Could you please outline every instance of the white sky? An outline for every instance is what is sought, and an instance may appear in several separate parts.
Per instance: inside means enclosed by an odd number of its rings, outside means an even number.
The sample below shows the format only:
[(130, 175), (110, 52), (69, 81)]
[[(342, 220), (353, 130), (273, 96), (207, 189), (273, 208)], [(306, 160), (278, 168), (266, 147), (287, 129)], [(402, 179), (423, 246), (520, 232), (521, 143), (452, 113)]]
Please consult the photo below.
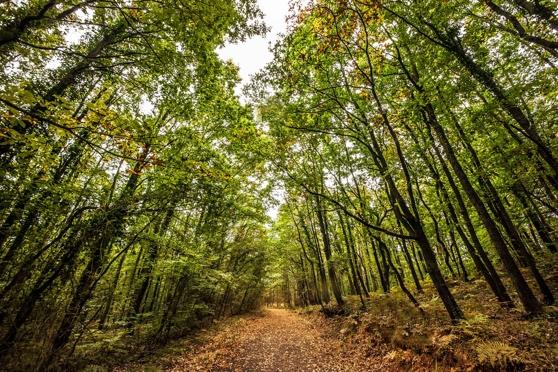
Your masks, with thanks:
[(278, 34), (286, 32), (286, 18), (289, 7), (288, 0), (258, 0), (258, 4), (265, 15), (265, 22), (268, 27), (271, 27), (271, 31), (264, 37), (253, 38), (243, 43), (237, 44), (229, 44), (218, 51), (220, 56), (224, 59), (232, 59), (240, 69), (240, 74), (243, 84), (247, 83), (251, 75), (257, 72), (272, 60), (272, 55), (269, 50), (270, 44), (273, 45), (277, 39)]
[[(269, 49), (278, 40), (278, 34), (286, 32), (287, 24), (286, 19), (289, 8), (289, 0), (258, 0), (259, 6), (265, 16), (265, 24), (272, 29), (263, 37), (252, 38), (243, 43), (235, 44), (228, 44), (217, 52), (224, 60), (231, 59), (239, 68), (242, 85), (246, 84), (250, 81), (250, 76), (258, 72), (268, 63), (272, 61), (273, 56)], [(269, 205), (267, 212), (268, 216), (275, 220), (277, 218), (279, 205)], [(274, 197), (280, 201), (284, 200), (284, 196), (281, 190), (274, 190)], [(240, 88), (239, 86), (236, 93), (240, 94)]]

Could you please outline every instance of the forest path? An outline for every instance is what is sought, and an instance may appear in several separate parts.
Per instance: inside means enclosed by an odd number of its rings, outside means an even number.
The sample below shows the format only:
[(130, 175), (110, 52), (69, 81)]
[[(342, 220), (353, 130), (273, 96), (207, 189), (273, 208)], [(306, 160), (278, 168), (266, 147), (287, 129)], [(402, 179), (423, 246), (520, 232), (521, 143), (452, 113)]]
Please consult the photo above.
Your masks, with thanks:
[(314, 326), (311, 321), (306, 319), (300, 315), (284, 309), (265, 309), (261, 315), (243, 319), (224, 328), (190, 351), (174, 360), (171, 371), (315, 371), (345, 371), (354, 370), (349, 359), (343, 356), (342, 347), (342, 341), (325, 334)]

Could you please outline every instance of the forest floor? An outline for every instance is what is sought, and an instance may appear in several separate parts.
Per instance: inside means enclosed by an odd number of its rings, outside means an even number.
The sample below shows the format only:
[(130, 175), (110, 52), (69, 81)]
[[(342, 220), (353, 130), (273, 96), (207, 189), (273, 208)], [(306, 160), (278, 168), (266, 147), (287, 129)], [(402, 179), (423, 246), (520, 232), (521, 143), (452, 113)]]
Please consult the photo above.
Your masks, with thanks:
[[(526, 319), (520, 311), (499, 311), (487, 297), (482, 307), (483, 312), (491, 308), (487, 314), (467, 310), (469, 318), (459, 325), (452, 325), (445, 320), (443, 310), (437, 305), (438, 299), (434, 298), (428, 303), (423, 295), (423, 305), (431, 315), (419, 317), (399, 293), (374, 297), (375, 304), (369, 303), (370, 309), (357, 311), (355, 298), (347, 307), (347, 313), (327, 317), (319, 307), (313, 307), (302, 310), (265, 309), (258, 313), (229, 318), (199, 333), (196, 337), (177, 340), (155, 354), (120, 367), (117, 371), (237, 371), (269, 372), (274, 371), (400, 371), (404, 370), (425, 371), (558, 371), (558, 322), (555, 308), (548, 308), (552, 312), (534, 319)], [(483, 283), (475, 282), (453, 287), (455, 292), (478, 303), (478, 296), (486, 292)]]
[[(170, 371), (343, 371), (368, 370), (366, 358), (355, 359), (345, 351), (343, 340), (330, 334), (311, 318), (290, 310), (282, 309), (265, 309), (258, 313), (242, 316), (226, 321), (212, 330), (201, 332), (195, 341), (183, 341), (183, 352), (176, 355), (168, 354), (163, 358), (153, 361), (147, 365), (144, 361), (125, 366), (124, 370), (160, 369)], [(176, 345), (172, 348), (176, 350), (180, 347)]]
[(295, 312), (284, 309), (265, 309), (260, 314), (242, 318), (222, 329), (217, 333), (209, 337), (201, 347), (193, 349), (172, 361), (170, 371), (344, 371), (355, 370), (355, 360), (351, 360), (343, 352), (343, 342), (326, 334), (323, 329), (317, 328), (316, 324), (309, 319)]
[[(116, 365), (116, 371), (352, 371), (513, 371), (517, 370), (538, 371), (558, 371), (558, 307), (552, 306), (545, 307), (545, 313), (535, 318), (526, 318), (520, 309), (504, 310), (493, 297), (484, 281), (476, 280), (467, 283), (449, 280), (449, 284), (467, 319), (458, 325), (451, 324), (432, 285), (425, 282), (424, 293), (417, 295), (425, 314), (419, 312), (400, 291), (394, 290), (386, 295), (372, 293), (366, 301), (366, 308), (362, 308), (357, 297), (347, 295), (347, 304), (342, 308), (334, 306), (323, 308), (316, 306), (295, 310), (267, 308), (258, 313), (232, 317), (217, 322), (188, 337), (169, 342), (167, 346), (130, 358), (133, 345), (123, 346), (120, 362), (109, 362), (109, 353), (99, 359), (90, 357), (88, 371), (112, 371)], [(554, 265), (547, 272), (546, 278), (556, 294), (558, 288), (558, 267)]]

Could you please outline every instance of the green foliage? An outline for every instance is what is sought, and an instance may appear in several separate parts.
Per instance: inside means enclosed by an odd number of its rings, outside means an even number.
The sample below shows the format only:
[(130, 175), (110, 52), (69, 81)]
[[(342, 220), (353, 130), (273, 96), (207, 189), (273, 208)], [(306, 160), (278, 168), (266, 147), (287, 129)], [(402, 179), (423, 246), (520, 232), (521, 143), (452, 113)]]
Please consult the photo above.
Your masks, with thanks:
[[(281, 288), (286, 303), (299, 302), (308, 302), (307, 293), (311, 291), (314, 303), (327, 303), (337, 284), (345, 295), (365, 295), (373, 290), (389, 291), (392, 282), (397, 282), (412, 303), (417, 304), (408, 287), (421, 291), (421, 278), (427, 270), (440, 295), (423, 304), (428, 311), (441, 301), (454, 321), (463, 317), (450, 292), (447, 278), (469, 280), (474, 271), (488, 281), (501, 302), (510, 300), (496, 269), (501, 267), (512, 279), (526, 312), (541, 313), (540, 303), (517, 266), (529, 266), (547, 303), (553, 303), (554, 294), (540, 274), (539, 264), (529, 258), (531, 251), (545, 263), (543, 250), (556, 251), (556, 195), (558, 188), (557, 146), (554, 93), (556, 76), (556, 22), (541, 14), (551, 14), (554, 4), (533, 8), (517, 1), (503, 4), (486, 1), (368, 2), (321, 0), (306, 4), (292, 20), (289, 34), (274, 46), (275, 59), (252, 83), (252, 95), (257, 103), (261, 121), (267, 124), (278, 156), (273, 161), (278, 176), (282, 179), (290, 212), (276, 228), (287, 233), (281, 245), (296, 239), (300, 247), (289, 243), (276, 286)], [(320, 233), (318, 210), (322, 204), (329, 226), (326, 235)], [(328, 235), (335, 249), (328, 255)], [(323, 274), (333, 267), (335, 279)], [(308, 226), (308, 238), (303, 232), (302, 225)]]
[[(46, 369), (60, 362), (96, 330), (115, 330), (116, 337), (162, 342), (219, 318), (255, 309), (263, 303), (320, 307), (333, 313), (356, 301), (363, 310), (372, 292), (390, 293), (396, 285), (412, 305), (412, 314), (438, 313), (442, 305), (455, 323), (465, 316), (452, 294), (454, 283), (482, 275), (500, 303), (512, 302), (502, 279), (509, 277), (526, 312), (544, 314), (537, 291), (549, 305), (555, 298), (540, 269), (550, 270), (557, 247), (558, 134), (556, 37), (555, 2), (519, 2), (468, 1), (378, 2), (319, 0), (301, 6), (291, 19), (288, 34), (274, 46), (274, 60), (246, 89), (252, 104), (242, 104), (234, 91), (239, 82), (238, 67), (221, 60), (215, 50), (228, 41), (239, 41), (266, 32), (256, 0), (174, 1), (0, 1), (0, 351), (0, 364), (21, 369)], [(483, 326), (488, 317), (475, 311), (464, 327)], [(276, 193), (279, 216), (272, 223), (266, 213)], [(437, 293), (426, 299), (416, 296), (432, 284)], [(519, 267), (527, 267), (537, 287), (528, 282)], [(18, 365), (17, 355), (31, 353), (26, 365)], [(490, 366), (499, 358), (485, 357)]]
[[(38, 1), (0, 3), (0, 174), (0, 247), (2, 272), (0, 279), (2, 325), (0, 331), (2, 365), (22, 369), (43, 369), (63, 361), (76, 343), (78, 352), (87, 354), (88, 340), (98, 340), (107, 351), (133, 334), (143, 343), (168, 340), (218, 318), (258, 308), (268, 262), (267, 218), (264, 204), (270, 190), (259, 186), (265, 174), (264, 141), (253, 119), (251, 108), (239, 102), (234, 90), (239, 80), (237, 67), (220, 60), (215, 50), (225, 42), (239, 40), (266, 32), (255, 0), (203, 2), (146, 1), (129, 3), (102, 1)], [(15, 357), (24, 350), (35, 351), (38, 344), (44, 349), (23, 363)], [(45, 308), (59, 310), (45, 315)], [(28, 334), (34, 327), (41, 332)]]

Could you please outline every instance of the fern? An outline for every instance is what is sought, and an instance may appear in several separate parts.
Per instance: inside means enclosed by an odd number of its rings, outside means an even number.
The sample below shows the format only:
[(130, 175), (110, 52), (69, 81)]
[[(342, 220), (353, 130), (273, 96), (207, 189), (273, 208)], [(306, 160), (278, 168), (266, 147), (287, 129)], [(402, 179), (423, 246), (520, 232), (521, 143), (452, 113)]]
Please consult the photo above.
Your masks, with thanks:
[(482, 365), (497, 369), (504, 369), (508, 367), (517, 366), (524, 363), (518, 354), (518, 349), (503, 342), (499, 341), (488, 341), (486, 342), (482, 342), (476, 345), (475, 349), (477, 353), (479, 362)]

